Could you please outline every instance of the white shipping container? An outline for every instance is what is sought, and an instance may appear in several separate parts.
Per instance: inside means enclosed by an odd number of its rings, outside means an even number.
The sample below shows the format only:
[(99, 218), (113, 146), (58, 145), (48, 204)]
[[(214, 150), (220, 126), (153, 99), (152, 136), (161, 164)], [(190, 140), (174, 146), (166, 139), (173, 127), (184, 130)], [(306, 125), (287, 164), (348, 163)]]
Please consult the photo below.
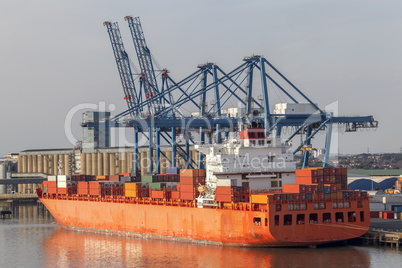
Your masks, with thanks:
[(230, 179), (217, 179), (217, 181), (216, 185), (219, 186), (228, 187), (232, 186), (232, 180)]
[(66, 182), (67, 181), (71, 181), (71, 176), (69, 175), (58, 175), (57, 177), (57, 181), (62, 181)]
[(47, 177), (48, 181), (57, 181), (57, 176), (49, 176)]
[(60, 188), (67, 188), (67, 182), (59, 181), (57, 183), (57, 187)]

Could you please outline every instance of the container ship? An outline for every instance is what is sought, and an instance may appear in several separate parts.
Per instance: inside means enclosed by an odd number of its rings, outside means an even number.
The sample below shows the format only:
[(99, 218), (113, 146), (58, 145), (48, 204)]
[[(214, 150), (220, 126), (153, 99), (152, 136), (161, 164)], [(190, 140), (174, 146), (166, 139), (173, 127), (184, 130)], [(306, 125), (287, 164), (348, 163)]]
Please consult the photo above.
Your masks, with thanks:
[(206, 155), (205, 169), (179, 169), (175, 167), (167, 168), (167, 174), (148, 174), (140, 176), (128, 173), (106, 176), (67, 175), (49, 176), (37, 190), (38, 197), (61, 226), (74, 229), (114, 232), (124, 235), (227, 246), (267, 247), (306, 246), (330, 243), (359, 237), (367, 232), (370, 225), (368, 192), (347, 190), (347, 169), (332, 167), (297, 169), (293, 154), (289, 151), (290, 145), (272, 137), (265, 137), (264, 129), (256, 128), (241, 130), (239, 139), (227, 139), (223, 144), (205, 145), (196, 145), (197, 150)]

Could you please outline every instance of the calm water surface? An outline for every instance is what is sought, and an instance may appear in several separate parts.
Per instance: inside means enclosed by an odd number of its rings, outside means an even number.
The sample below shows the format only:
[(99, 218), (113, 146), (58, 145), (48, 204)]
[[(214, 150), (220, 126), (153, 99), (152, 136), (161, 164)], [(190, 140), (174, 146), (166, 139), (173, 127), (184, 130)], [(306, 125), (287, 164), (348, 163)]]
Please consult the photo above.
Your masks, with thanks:
[[(386, 247), (357, 247), (353, 246), (316, 248), (262, 249), (225, 248), (152, 240), (143, 240), (134, 238), (94, 234), (81, 232), (68, 231), (58, 227), (50, 214), (34, 205), (22, 205), (13, 207), (13, 219), (0, 220), (0, 267), (251, 267), (385, 267), (402, 267), (402, 250)], [(0, 208), (8, 206), (4, 203), (0, 203)]]

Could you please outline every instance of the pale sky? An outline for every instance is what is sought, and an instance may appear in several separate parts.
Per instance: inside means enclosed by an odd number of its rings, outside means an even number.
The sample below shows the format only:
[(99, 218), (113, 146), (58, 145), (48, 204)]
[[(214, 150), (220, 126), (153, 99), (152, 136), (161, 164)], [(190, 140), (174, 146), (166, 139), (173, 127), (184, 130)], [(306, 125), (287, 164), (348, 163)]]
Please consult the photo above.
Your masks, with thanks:
[[(126, 106), (115, 62), (106, 29), (102, 23), (107, 20), (118, 21), (128, 53), (135, 59), (134, 50), (124, 16), (129, 15), (140, 16), (148, 46), (160, 65), (169, 69), (175, 81), (179, 81), (196, 70), (198, 63), (214, 62), (227, 72), (241, 64), (243, 57), (255, 54), (263, 55), (315, 102), (321, 107), (339, 101), (339, 113), (343, 115), (372, 115), (380, 122), (378, 131), (350, 133), (339, 135), (340, 153), (350, 153), (373, 152), (400, 152), (402, 145), (401, 101), (402, 69), (402, 1), (341, 0), (331, 1), (259, 1), (217, 0), (191, 1), (87, 1), (23, 0), (19, 1), (2, 1), (0, 8), (0, 101), (1, 121), (0, 158), (8, 153), (31, 149), (72, 147), (64, 133), (64, 120), (70, 109), (79, 104), (104, 102), (116, 105), (118, 112), (126, 110)], [(75, 120), (75, 132), (79, 131), (79, 114)]]

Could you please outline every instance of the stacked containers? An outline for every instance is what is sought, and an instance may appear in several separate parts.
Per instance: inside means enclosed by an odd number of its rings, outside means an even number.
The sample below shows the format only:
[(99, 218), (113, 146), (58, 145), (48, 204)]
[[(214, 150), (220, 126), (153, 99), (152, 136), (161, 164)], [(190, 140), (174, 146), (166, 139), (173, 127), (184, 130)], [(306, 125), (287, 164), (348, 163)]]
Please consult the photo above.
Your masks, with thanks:
[(140, 197), (140, 195), (141, 183), (125, 183), (125, 196), (128, 197)]
[(57, 182), (55, 181), (48, 181), (47, 184), (47, 190), (49, 194), (56, 194), (57, 192)]
[(194, 200), (196, 196), (197, 194), (198, 196), (198, 185), (201, 184), (201, 185), (205, 184), (205, 170), (201, 169), (184, 169), (180, 170), (180, 199), (183, 200)]
[(83, 181), (79, 181), (78, 184), (77, 188), (78, 194), (79, 195), (88, 195), (88, 182)]
[(60, 194), (67, 194), (68, 192), (68, 186), (71, 186), (71, 176), (67, 175), (58, 175), (57, 178), (57, 193)]
[(90, 181), (92, 182), (89, 182), (89, 195), (94, 196), (100, 196), (101, 194), (101, 182), (94, 181)]

